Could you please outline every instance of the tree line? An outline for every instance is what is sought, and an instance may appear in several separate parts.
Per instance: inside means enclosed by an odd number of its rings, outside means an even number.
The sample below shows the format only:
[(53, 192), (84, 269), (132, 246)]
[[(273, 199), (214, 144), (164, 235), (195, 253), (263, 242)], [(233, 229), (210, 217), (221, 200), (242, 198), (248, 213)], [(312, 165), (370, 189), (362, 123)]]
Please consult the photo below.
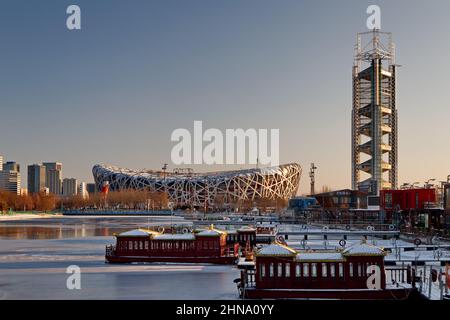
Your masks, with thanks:
[[(154, 192), (146, 190), (129, 190), (111, 191), (106, 195), (99, 193), (89, 194), (89, 197), (84, 198), (80, 195), (76, 195), (68, 197), (59, 197), (53, 194), (39, 193), (20, 195), (6, 191), (0, 190), (0, 212), (15, 211), (34, 211), (49, 212), (62, 209), (71, 210), (87, 210), (106, 209), (129, 210), (161, 210), (168, 209), (169, 205), (169, 198), (167, 193), (163, 192)], [(242, 212), (251, 211), (256, 206), (261, 212), (284, 209), (287, 205), (287, 200), (278, 198), (276, 199), (260, 198), (245, 200), (235, 199), (225, 202), (224, 196), (218, 196), (215, 200), (213, 205), (208, 205), (207, 211), (221, 211), (225, 208), (232, 210), (237, 208)], [(173, 209), (190, 209), (186, 207), (176, 207)], [(203, 206), (198, 208), (202, 212)]]
[(84, 198), (80, 195), (76, 195), (71, 197), (62, 198), (60, 204), (65, 209), (108, 209), (131, 210), (160, 210), (167, 209), (169, 201), (167, 193), (161, 192), (153, 192), (146, 190), (122, 190), (118, 191), (111, 191), (106, 195), (99, 193), (90, 194), (88, 198)]
[(19, 195), (8, 191), (0, 190), (0, 212), (15, 211), (35, 211), (48, 212), (53, 211), (56, 207), (57, 201), (57, 197), (52, 194), (38, 193), (26, 195)]

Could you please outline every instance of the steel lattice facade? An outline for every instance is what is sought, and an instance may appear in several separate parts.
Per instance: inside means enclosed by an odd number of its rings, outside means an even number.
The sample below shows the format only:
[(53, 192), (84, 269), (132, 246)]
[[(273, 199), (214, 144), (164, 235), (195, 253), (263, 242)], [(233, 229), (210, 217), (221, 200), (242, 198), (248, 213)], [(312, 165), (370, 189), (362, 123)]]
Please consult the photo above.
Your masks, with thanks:
[(182, 174), (141, 170), (142, 171), (133, 170), (111, 166), (97, 165), (93, 166), (93, 175), (98, 189), (107, 182), (111, 191), (127, 190), (131, 189), (138, 190), (148, 190), (154, 192), (166, 192), (171, 202), (176, 206), (202, 206), (206, 203), (210, 206), (215, 206), (219, 203), (227, 204), (242, 200), (255, 200), (263, 198), (270, 199), (282, 199), (287, 200), (296, 195), (300, 181), (302, 169), (300, 165), (294, 163), (266, 168), (258, 168), (243, 170), (207, 173), (201, 174), (197, 173), (187, 174)]
[[(391, 34), (374, 30), (370, 32), (358, 34), (355, 51), (355, 60), (353, 68), (353, 99), (352, 122), (352, 188), (367, 192), (374, 195), (378, 195), (380, 190), (397, 188), (397, 136), (396, 79), (395, 48), (391, 38)], [(363, 36), (368, 38), (365, 46), (361, 45)]]

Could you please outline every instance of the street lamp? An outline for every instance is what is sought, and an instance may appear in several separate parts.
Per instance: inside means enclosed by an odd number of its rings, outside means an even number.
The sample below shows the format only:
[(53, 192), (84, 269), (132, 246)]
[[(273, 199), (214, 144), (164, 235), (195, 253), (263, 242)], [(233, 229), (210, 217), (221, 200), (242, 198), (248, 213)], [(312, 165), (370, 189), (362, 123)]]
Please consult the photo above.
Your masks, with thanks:
[(165, 181), (166, 172), (168, 164), (166, 163), (165, 163), (162, 168), (163, 172), (163, 178)]
[(440, 191), (440, 199), (439, 199), (443, 206), (444, 207), (445, 207), (444, 200), (444, 196), (446, 181), (439, 181), (441, 185), (440, 188), (439, 193)]
[(425, 188), (430, 188), (431, 186), (430, 182), (433, 181), (437, 180), (434, 178), (431, 179), (427, 180), (425, 183)]
[(404, 190), (405, 189), (406, 189), (411, 185), (408, 183), (403, 183), (400, 188)]

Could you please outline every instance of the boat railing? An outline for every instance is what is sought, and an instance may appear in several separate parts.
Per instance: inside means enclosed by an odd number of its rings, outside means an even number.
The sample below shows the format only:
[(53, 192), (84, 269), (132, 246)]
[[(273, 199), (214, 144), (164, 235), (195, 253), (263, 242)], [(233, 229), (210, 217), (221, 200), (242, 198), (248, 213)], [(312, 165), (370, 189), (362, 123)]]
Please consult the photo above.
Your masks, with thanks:
[(113, 256), (115, 255), (116, 247), (117, 246), (110, 244), (112, 245), (106, 245), (106, 251), (105, 249), (106, 255), (107, 256)]
[(224, 248), (222, 255), (227, 257), (231, 257), (234, 256), (234, 248), (232, 247), (227, 247), (229, 248)]
[(414, 269), (410, 268), (387, 268), (386, 270), (385, 268), (386, 278), (386, 282), (387, 284), (398, 285), (408, 284), (412, 286), (412, 287), (416, 287), (415, 286), (416, 279)]
[[(402, 286), (408, 285), (412, 287), (415, 287), (416, 280), (414, 276), (414, 270), (409, 268), (390, 268), (385, 270), (386, 272), (386, 280), (387, 284), (391, 285), (395, 285)], [(256, 269), (247, 269), (241, 271), (241, 285), (245, 288), (252, 288), (256, 287)]]
[(242, 270), (242, 283), (244, 288), (254, 288), (256, 285), (256, 270), (254, 269), (250, 269), (246, 270)]

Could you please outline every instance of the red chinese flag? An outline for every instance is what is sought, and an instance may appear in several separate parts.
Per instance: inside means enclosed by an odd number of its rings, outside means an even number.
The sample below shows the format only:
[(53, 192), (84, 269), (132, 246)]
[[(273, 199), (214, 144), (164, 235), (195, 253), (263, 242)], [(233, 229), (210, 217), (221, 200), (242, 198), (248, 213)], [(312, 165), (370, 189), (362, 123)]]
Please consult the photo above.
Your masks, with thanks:
[(102, 188), (102, 193), (106, 196), (108, 194), (109, 190), (109, 185), (104, 185)]

